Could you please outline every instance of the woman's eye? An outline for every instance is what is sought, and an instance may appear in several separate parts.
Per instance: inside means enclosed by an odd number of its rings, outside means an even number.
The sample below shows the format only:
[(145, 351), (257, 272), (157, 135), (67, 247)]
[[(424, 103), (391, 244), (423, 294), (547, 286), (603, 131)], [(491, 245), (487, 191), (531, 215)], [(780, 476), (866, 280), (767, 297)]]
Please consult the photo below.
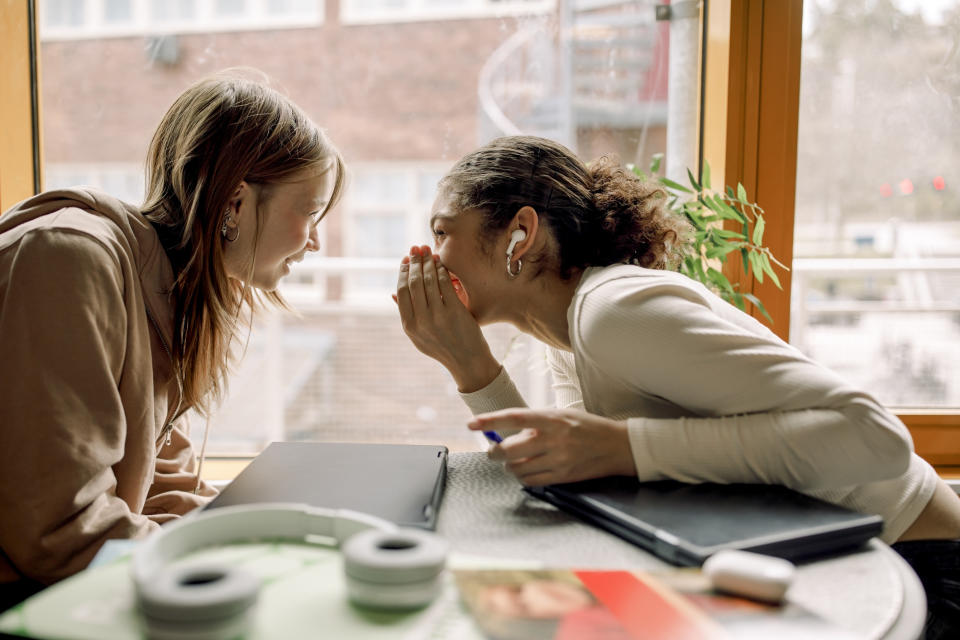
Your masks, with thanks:
[(436, 228), (435, 227), (432, 231), (434, 237), (437, 238), (441, 237), (441, 236), (445, 235), (443, 230)]

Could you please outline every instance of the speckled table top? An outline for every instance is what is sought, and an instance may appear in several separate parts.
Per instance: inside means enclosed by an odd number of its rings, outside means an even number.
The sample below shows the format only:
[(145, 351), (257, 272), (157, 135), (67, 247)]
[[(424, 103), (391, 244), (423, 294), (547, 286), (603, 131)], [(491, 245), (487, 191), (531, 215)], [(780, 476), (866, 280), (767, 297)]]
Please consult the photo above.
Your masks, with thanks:
[[(472, 556), (487, 556), (503, 560), (534, 561), (550, 566), (651, 570), (664, 569), (669, 566), (649, 553), (615, 536), (584, 523), (524, 493), (514, 478), (504, 471), (499, 463), (488, 460), (484, 452), (450, 454), (447, 487), (439, 515), (438, 531), (450, 541), (453, 551)], [(916, 637), (921, 631), (926, 602), (918, 581), (904, 561), (886, 545), (875, 539), (864, 550), (801, 565), (786, 598), (866, 638), (904, 639)]]

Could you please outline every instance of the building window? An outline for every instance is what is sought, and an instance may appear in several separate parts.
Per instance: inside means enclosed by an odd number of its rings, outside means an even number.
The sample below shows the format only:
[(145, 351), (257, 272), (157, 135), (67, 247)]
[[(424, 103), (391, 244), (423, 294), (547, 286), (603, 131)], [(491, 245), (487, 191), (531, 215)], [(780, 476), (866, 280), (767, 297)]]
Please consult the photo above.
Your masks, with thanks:
[(404, 22), (428, 20), (469, 19), (540, 14), (549, 14), (557, 8), (557, 0), (340, 0), (340, 18), (343, 23), (350, 24)]
[(46, 29), (67, 28), (78, 27), (84, 23), (86, 11), (86, 0), (47, 0), (43, 6), (43, 17), (42, 24)]
[(216, 0), (214, 14), (220, 17), (233, 17), (242, 16), (246, 10), (246, 4), (245, 0)]
[(103, 21), (108, 24), (123, 24), (130, 23), (133, 17), (132, 4), (132, 0), (104, 0), (103, 9)]
[(45, 40), (77, 40), (110, 37), (150, 36), (170, 34), (296, 28), (322, 24), (324, 11), (324, 0), (207, 0), (203, 2), (192, 0), (39, 0), (41, 38)]

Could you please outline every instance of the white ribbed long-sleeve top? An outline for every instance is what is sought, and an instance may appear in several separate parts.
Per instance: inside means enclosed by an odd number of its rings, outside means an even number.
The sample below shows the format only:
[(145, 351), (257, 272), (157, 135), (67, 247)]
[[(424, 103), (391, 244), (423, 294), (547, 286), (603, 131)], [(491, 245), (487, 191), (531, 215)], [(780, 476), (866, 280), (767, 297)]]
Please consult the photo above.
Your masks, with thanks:
[[(567, 312), (572, 352), (548, 348), (557, 406), (578, 409), (626, 422), (639, 481), (671, 479), (687, 482), (780, 484), (862, 512), (880, 514), (885, 522), (882, 539), (892, 543), (913, 523), (933, 495), (937, 476), (932, 467), (912, 451), (912, 440), (904, 424), (872, 397), (792, 347), (755, 320), (681, 274), (626, 265), (588, 268), (583, 274)], [(474, 414), (527, 405), (504, 369), (487, 387), (461, 396)]]

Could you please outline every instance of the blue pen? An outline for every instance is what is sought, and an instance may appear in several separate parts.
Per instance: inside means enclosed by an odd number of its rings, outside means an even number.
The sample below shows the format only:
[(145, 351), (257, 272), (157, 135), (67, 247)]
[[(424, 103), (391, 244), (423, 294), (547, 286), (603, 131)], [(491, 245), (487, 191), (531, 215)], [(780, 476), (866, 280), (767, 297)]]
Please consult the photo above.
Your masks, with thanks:
[(494, 443), (502, 443), (502, 438), (494, 431), (483, 431), (483, 435), (489, 440)]

